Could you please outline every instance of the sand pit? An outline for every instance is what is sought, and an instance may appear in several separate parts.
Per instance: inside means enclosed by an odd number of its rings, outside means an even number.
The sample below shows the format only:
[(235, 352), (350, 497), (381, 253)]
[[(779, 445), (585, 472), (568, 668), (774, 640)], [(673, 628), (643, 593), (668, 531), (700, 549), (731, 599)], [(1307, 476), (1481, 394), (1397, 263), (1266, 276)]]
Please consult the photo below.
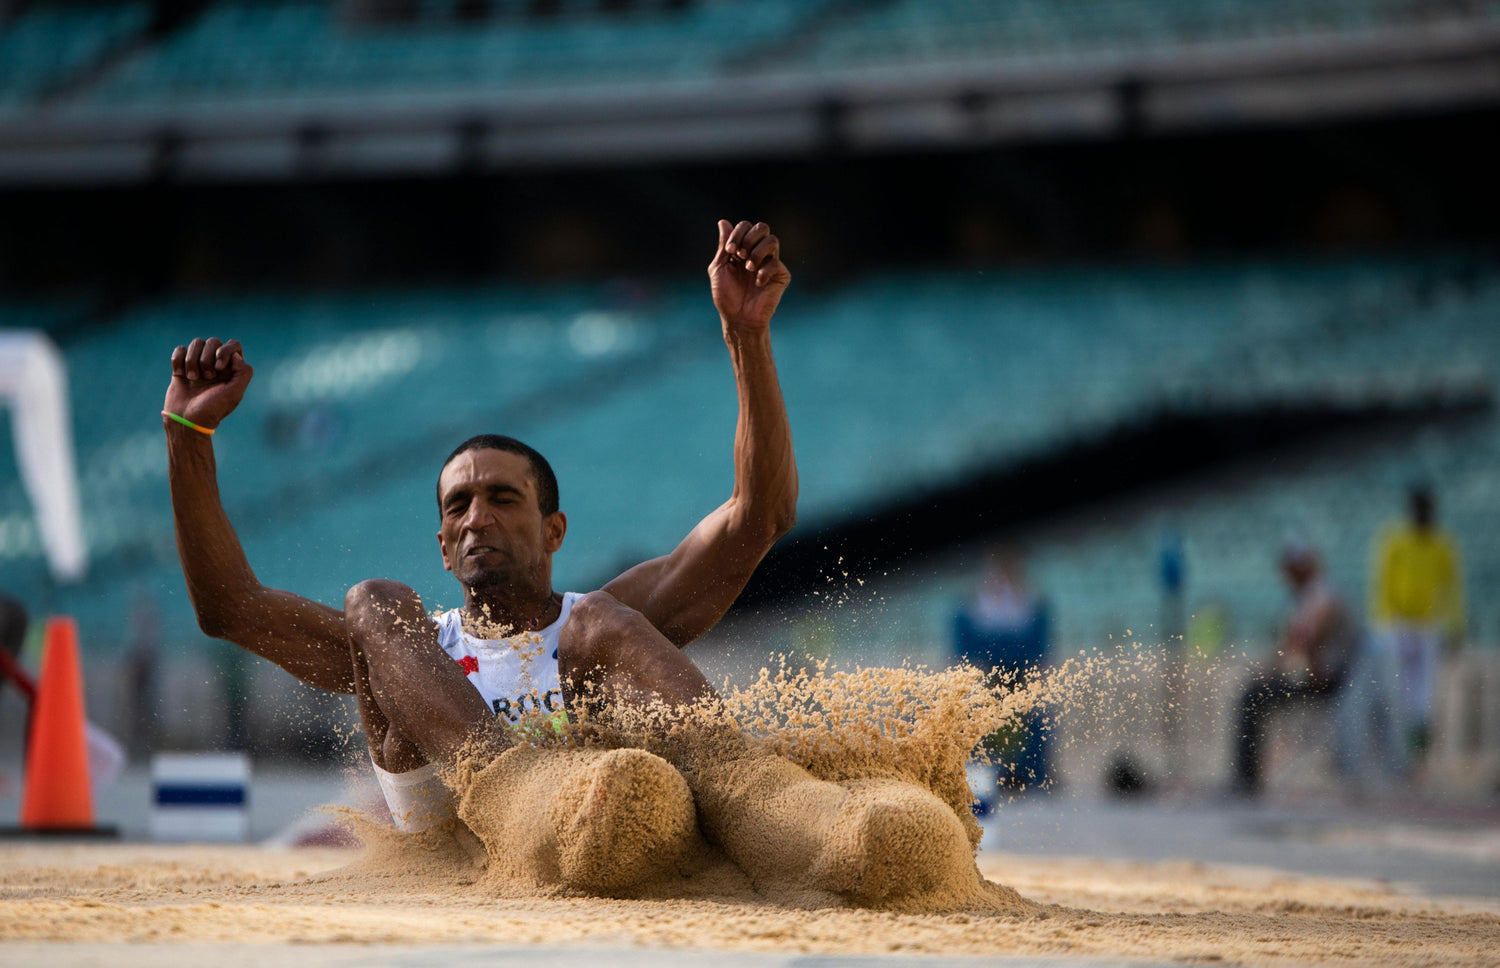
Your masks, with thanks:
[[(460, 812), (487, 845), (444, 829), (404, 836), (351, 814), (364, 850), (0, 844), (0, 941), (31, 963), (53, 963), (45, 952), (54, 944), (232, 945), (238, 953), (265, 945), (326, 945), (331, 959), (365, 945), (601, 946), (847, 955), (1052, 956), (1176, 963), (1488, 966), (1500, 948), (1500, 914), (1492, 908), (1412, 898), (1384, 885), (1185, 863), (1111, 863), (974, 853), (982, 833), (970, 814), (963, 765), (978, 740), (1062, 680), (997, 690), (970, 670), (782, 671), (726, 697), (735, 720), (756, 735), (756, 749), (782, 761), (750, 758), (714, 777), (722, 761), (663, 748), (683, 773), (639, 749), (611, 747), (609, 736), (555, 737), (482, 762), (470, 773)], [(826, 806), (832, 832), (804, 866), (774, 857), (801, 828), (781, 821)], [(635, 856), (584, 823), (594, 803), (608, 804), (623, 837), (663, 844)], [(817, 783), (783, 786), (785, 803), (737, 811), (773, 774), (790, 770)], [(766, 849), (753, 863), (733, 863), (715, 844), (737, 838)], [(582, 870), (590, 891), (566, 886), (556, 874)], [(940, 817), (945, 834), (933, 840), (927, 819), (906, 830), (911, 817)], [(628, 858), (651, 875), (640, 881), (614, 863)], [(829, 785), (850, 791), (848, 798), (824, 802)], [(707, 810), (706, 799), (721, 794), (727, 806)]]
[(1500, 935), (1500, 915), (1412, 898), (1370, 883), (1320, 880), (1264, 871), (1183, 864), (1130, 864), (981, 855), (981, 870), (992, 879), (1001, 878), (1040, 905), (1032, 914), (909, 915), (848, 908), (798, 910), (741, 899), (616, 900), (581, 897), (496, 897), (474, 882), (434, 875), (444, 863), (397, 873), (370, 865), (359, 851), (94, 845), (17, 845), (0, 847), (0, 942), (193, 944), (436, 945), (454, 944), (628, 946), (852, 954), (1039, 955), (1253, 965), (1327, 964), (1492, 966)]

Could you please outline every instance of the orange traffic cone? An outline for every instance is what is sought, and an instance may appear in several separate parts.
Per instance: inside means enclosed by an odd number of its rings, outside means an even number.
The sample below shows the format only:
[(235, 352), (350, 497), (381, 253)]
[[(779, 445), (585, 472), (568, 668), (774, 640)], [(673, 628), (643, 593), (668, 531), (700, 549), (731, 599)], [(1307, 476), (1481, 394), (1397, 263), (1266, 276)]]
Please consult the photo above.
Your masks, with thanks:
[(33, 832), (91, 834), (104, 832), (95, 827), (85, 734), (84, 702), (75, 621), (68, 617), (56, 617), (48, 620), (40, 681), (33, 711), (27, 758), (25, 784), (20, 818), (22, 829)]

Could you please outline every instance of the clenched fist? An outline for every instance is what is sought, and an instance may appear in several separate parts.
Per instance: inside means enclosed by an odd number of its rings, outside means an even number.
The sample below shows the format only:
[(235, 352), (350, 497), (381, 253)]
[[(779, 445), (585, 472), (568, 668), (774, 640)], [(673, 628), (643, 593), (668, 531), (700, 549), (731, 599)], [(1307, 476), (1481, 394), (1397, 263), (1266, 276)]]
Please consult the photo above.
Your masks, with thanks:
[(779, 240), (765, 223), (738, 222), (737, 226), (720, 219), (718, 251), (708, 268), (714, 303), (720, 314), (728, 333), (762, 331), (766, 329), (791, 278), (790, 272), (780, 260)]
[(186, 346), (176, 346), (171, 357), (172, 374), (163, 409), (207, 429), (213, 429), (236, 408), (243, 396), (253, 375), (253, 368), (244, 360), (242, 347), (238, 340), (223, 342), (216, 338), (195, 338)]

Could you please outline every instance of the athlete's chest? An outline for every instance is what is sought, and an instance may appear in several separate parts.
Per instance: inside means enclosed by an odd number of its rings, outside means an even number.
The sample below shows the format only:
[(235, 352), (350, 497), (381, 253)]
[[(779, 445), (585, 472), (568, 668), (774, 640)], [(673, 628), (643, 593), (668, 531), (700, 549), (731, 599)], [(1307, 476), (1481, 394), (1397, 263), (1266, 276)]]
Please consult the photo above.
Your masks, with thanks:
[(516, 723), (526, 712), (553, 713), (563, 708), (558, 668), (556, 634), (527, 633), (506, 639), (478, 639), (450, 627), (440, 634), (440, 643), (449, 656), (457, 663), (469, 682), (500, 717)]

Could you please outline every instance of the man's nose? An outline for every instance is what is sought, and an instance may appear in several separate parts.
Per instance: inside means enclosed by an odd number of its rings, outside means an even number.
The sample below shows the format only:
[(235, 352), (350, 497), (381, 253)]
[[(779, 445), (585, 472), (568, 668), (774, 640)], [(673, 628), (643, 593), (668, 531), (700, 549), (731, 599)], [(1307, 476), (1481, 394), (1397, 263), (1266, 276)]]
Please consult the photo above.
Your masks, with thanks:
[(470, 503), (462, 523), (465, 529), (474, 530), (485, 526), (493, 522), (493, 510), (488, 501), (477, 499)]

